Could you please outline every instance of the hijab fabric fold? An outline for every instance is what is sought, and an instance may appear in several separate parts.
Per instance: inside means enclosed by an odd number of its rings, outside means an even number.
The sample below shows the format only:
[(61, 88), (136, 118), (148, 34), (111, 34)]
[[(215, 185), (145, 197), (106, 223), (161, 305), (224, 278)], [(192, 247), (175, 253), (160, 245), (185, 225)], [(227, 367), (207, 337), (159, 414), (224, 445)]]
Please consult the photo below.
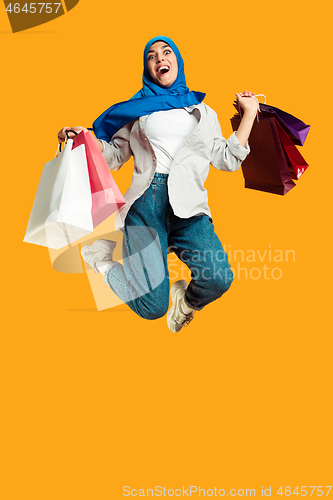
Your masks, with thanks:
[[(146, 45), (144, 52), (144, 60), (143, 85), (140, 91), (135, 94), (131, 99), (115, 104), (102, 113), (93, 123), (93, 131), (98, 139), (102, 139), (109, 142), (112, 136), (122, 127), (126, 124), (137, 118), (154, 112), (185, 107), (200, 103), (205, 98), (205, 93), (190, 91), (187, 86), (184, 71), (184, 63), (178, 48), (170, 38), (163, 36), (159, 36), (151, 39)], [(152, 44), (157, 41), (164, 41), (169, 45), (176, 55), (178, 66), (178, 73), (175, 82), (169, 87), (165, 88), (156, 84), (151, 77), (148, 69), (147, 60), (147, 54)]]

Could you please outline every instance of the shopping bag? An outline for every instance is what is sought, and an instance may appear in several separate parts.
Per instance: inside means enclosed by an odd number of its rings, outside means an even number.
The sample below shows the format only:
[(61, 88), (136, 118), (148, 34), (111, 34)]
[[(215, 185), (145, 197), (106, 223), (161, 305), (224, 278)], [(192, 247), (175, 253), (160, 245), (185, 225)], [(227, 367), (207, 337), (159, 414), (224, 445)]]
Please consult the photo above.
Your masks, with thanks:
[(305, 171), (309, 166), (295, 145), (285, 131), (281, 126), (278, 121), (276, 121), (277, 129), (282, 145), (286, 155), (289, 168), (291, 175), (292, 179), (299, 179), (300, 177)]
[[(273, 106), (266, 104), (266, 97), (262, 94), (257, 94), (257, 96), (261, 96), (265, 97), (265, 103), (258, 103), (258, 112), (261, 117), (275, 117), (290, 138), (294, 144), (301, 146), (305, 144), (304, 143), (310, 128), (310, 125), (306, 125), (304, 122), (292, 115)], [(236, 100), (233, 105), (238, 111), (241, 115), (241, 108)]]
[(303, 122), (297, 118), (290, 114), (275, 107), (266, 104), (260, 103), (259, 108), (261, 116), (266, 117), (270, 116), (272, 117), (274, 116), (286, 132), (293, 142), (295, 144), (301, 146), (304, 144), (306, 138), (310, 128), (310, 125), (307, 125)]
[[(284, 195), (292, 189), (295, 185), (290, 174), (289, 167), (283, 147), (278, 133), (277, 124), (275, 118), (273, 117), (262, 117), (259, 122), (255, 120), (249, 137), (250, 153), (242, 163), (242, 169), (245, 180), (245, 187), (249, 188), (281, 195)], [(231, 120), (233, 130), (238, 130), (241, 119), (239, 115), (233, 117)]]
[(125, 200), (111, 174), (104, 158), (98, 147), (94, 138), (90, 132), (82, 130), (74, 139), (73, 150), (81, 145), (85, 146), (91, 190), (92, 200), (92, 214), (93, 226), (96, 227), (108, 217), (118, 210), (122, 206), (126, 203)]
[(43, 169), (27, 227), (24, 241), (55, 249), (59, 249), (87, 235), (93, 231), (93, 224), (91, 212), (92, 204), (90, 185), (84, 144), (72, 150), (73, 140), (68, 138), (66, 146), (54, 159), (46, 163)]

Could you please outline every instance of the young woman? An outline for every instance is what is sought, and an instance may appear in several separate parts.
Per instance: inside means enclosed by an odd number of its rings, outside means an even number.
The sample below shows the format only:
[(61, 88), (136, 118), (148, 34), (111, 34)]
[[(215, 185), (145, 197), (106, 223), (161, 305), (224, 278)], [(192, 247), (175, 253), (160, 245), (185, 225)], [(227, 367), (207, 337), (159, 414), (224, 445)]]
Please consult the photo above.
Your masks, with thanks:
[[(203, 102), (205, 95), (199, 92), (190, 92), (186, 85), (183, 61), (176, 45), (166, 36), (152, 38), (147, 44), (144, 51), (143, 87), (131, 100), (116, 104), (104, 112), (93, 124), (97, 143), (111, 170), (118, 170), (133, 154), (134, 158), (134, 171), (131, 185), (125, 195), (126, 203), (117, 213), (116, 226), (123, 230), (123, 264), (113, 261), (111, 256), (116, 243), (105, 240), (97, 240), (91, 245), (82, 248), (82, 255), (85, 261), (104, 276), (104, 280), (119, 297), (135, 312), (143, 318), (154, 319), (162, 317), (168, 310), (170, 288), (166, 254), (172, 250), (191, 270), (191, 281), (179, 280), (170, 287), (173, 304), (167, 315), (167, 322), (171, 331), (177, 332), (193, 319), (193, 313), (220, 297), (229, 289), (233, 278), (227, 256), (214, 230), (204, 183), (207, 177), (210, 163), (219, 170), (236, 171), (249, 153), (247, 141), (256, 115), (258, 103), (252, 92), (236, 93), (237, 99), (243, 111), (243, 116), (238, 130), (227, 140), (223, 138), (216, 113)], [(59, 141), (64, 141), (69, 128), (79, 132), (83, 127), (65, 127), (58, 133)]]

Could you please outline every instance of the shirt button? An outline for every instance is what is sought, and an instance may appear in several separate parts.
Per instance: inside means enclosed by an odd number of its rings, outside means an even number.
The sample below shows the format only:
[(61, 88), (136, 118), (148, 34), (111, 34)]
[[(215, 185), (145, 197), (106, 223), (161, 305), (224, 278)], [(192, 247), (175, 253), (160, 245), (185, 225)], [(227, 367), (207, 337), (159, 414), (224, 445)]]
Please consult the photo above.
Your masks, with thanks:
[(154, 156), (153, 158), (154, 162), (156, 159)]
[(147, 141), (147, 138), (145, 136), (145, 141)]

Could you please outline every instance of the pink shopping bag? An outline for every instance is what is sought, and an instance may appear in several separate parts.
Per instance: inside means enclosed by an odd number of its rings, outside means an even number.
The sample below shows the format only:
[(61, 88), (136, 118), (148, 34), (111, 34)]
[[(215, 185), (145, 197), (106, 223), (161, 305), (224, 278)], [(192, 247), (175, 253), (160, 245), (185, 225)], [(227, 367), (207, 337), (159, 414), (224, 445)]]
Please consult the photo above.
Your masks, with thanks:
[(98, 147), (94, 138), (90, 132), (82, 130), (74, 139), (73, 149), (84, 143), (86, 153), (92, 198), (92, 212), (93, 226), (96, 227), (126, 203), (125, 200), (111, 174), (104, 158)]

